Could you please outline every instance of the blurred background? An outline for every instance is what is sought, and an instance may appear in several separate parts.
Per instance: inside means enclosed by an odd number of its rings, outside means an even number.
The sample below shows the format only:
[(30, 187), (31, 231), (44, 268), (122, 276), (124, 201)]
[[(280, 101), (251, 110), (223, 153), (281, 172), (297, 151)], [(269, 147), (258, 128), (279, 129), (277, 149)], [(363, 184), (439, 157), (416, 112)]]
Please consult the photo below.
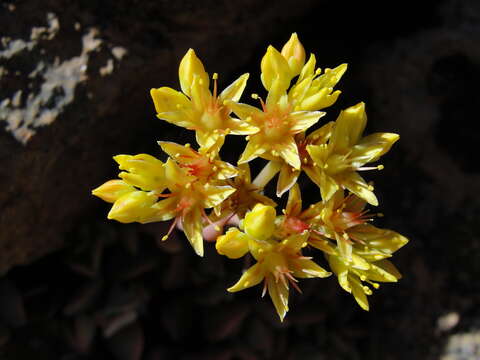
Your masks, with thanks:
[[(57, 0), (0, 2), (0, 310), (0, 359), (83, 359), (143, 360), (172, 359), (367, 359), (371, 360), (430, 359), (480, 359), (480, 249), (480, 167), (476, 152), (480, 72), (480, 2), (473, 0), (452, 0), (371, 4), (366, 2), (343, 3), (319, 0), (280, 1), (146, 1), (126, 0), (90, 2)], [(117, 168), (111, 157), (120, 153), (161, 155), (156, 140), (186, 141), (192, 135), (157, 119), (148, 93), (151, 87), (170, 86), (178, 89), (178, 63), (188, 48), (194, 48), (210, 73), (218, 72), (221, 89), (245, 71), (251, 74), (245, 95), (261, 91), (259, 63), (269, 43), (279, 49), (295, 31), (308, 52), (315, 53), (319, 67), (333, 67), (346, 61), (350, 67), (337, 87), (343, 94), (323, 120), (334, 120), (341, 109), (365, 100), (369, 119), (367, 132), (382, 131), (400, 133), (401, 139), (384, 159), (385, 171), (365, 175), (374, 182), (384, 216), (376, 225), (398, 231), (411, 241), (392, 258), (405, 277), (397, 284), (383, 286), (370, 297), (371, 311), (364, 312), (333, 278), (302, 281), (303, 294), (292, 294), (290, 311), (284, 323), (279, 323), (269, 299), (260, 299), (259, 287), (231, 295), (225, 291), (238, 277), (245, 265), (241, 260), (226, 261), (208, 244), (204, 260), (196, 257), (181, 233), (159, 244), (168, 224), (122, 225), (106, 220), (109, 205), (90, 195), (90, 190), (116, 175)], [(230, 139), (227, 153), (239, 155), (243, 149), (244, 140)], [(313, 186), (304, 190), (318, 196)]]

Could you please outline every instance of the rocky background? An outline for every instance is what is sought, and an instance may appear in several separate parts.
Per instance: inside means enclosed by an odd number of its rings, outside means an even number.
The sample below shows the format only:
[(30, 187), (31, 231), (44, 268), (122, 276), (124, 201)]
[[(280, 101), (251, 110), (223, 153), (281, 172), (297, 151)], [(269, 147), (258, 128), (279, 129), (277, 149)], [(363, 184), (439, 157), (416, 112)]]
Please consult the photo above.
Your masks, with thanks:
[[(480, 238), (480, 169), (475, 145), (480, 73), (480, 2), (473, 0), (432, 1), (368, 6), (362, 1), (348, 7), (331, 1), (150, 1), (126, 0), (90, 2), (56, 0), (2, 1), (0, 8), (0, 273), (0, 359), (117, 359), (121, 360), (194, 359), (383, 359), (480, 359)], [(177, 129), (156, 119), (148, 93), (150, 87), (177, 86), (177, 64), (187, 49), (194, 47), (209, 71), (220, 73), (220, 88), (245, 71), (252, 73), (247, 92), (259, 91), (259, 61), (268, 43), (280, 48), (294, 30), (324, 68), (348, 61), (349, 69), (338, 87), (344, 92), (327, 116), (332, 121), (340, 109), (365, 100), (369, 117), (368, 131), (397, 131), (402, 137), (384, 161), (385, 171), (369, 176), (376, 184), (384, 217), (378, 225), (399, 231), (412, 241), (393, 258), (405, 277), (397, 285), (385, 285), (370, 298), (372, 311), (364, 313), (333, 279), (303, 281), (303, 295), (292, 296), (292, 308), (284, 324), (279, 323), (268, 300), (259, 300), (259, 289), (233, 295), (224, 290), (236, 280), (244, 264), (225, 260), (208, 247), (204, 261), (196, 257), (180, 234), (159, 245), (165, 225), (119, 225), (105, 220), (108, 206), (90, 195), (90, 190), (117, 173), (111, 156), (120, 153), (160, 153), (154, 141), (161, 139), (183, 140)], [(243, 143), (234, 141), (230, 151), (240, 153)]]

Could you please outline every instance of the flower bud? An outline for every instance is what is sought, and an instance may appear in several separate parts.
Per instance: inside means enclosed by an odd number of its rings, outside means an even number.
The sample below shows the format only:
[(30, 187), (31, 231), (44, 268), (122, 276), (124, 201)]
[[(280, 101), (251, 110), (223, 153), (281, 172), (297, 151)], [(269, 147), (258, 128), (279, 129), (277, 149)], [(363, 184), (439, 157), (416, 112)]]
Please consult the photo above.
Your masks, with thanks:
[(303, 46), (299, 40), (297, 34), (293, 33), (287, 43), (282, 47), (281, 53), (287, 61), (293, 76), (299, 75), (302, 68), (305, 63), (305, 51)]
[(247, 234), (255, 239), (261, 240), (265, 240), (270, 238), (274, 232), (275, 226), (276, 210), (271, 206), (267, 206), (259, 203), (255, 205), (252, 211), (246, 214), (243, 225)]
[(182, 90), (185, 95), (190, 96), (190, 92), (193, 81), (195, 77), (198, 77), (201, 84), (207, 88), (208, 88), (209, 84), (209, 78), (200, 59), (197, 57), (193, 49), (189, 49), (188, 51), (181, 61), (179, 68), (179, 75), (180, 85)]
[(247, 235), (235, 228), (233, 228), (226, 232), (228, 233), (218, 237), (216, 241), (216, 248), (218, 253), (232, 259), (236, 259), (241, 257), (245, 255), (248, 251), (248, 240)]
[(279, 91), (285, 91), (289, 87), (291, 78), (293, 77), (290, 68), (285, 58), (273, 47), (269, 46), (266, 53), (262, 59), (261, 64), (261, 79), (265, 89), (270, 90), (274, 82), (278, 77), (281, 85)]
[(156, 210), (150, 207), (157, 201), (157, 197), (153, 194), (142, 191), (133, 191), (122, 196), (114, 203), (108, 215), (108, 219), (113, 219), (123, 223), (140, 222), (144, 219), (151, 216)]
[(128, 193), (135, 191), (134, 187), (121, 180), (117, 179), (108, 181), (92, 191), (92, 194), (98, 197), (107, 202), (113, 203), (122, 196)]

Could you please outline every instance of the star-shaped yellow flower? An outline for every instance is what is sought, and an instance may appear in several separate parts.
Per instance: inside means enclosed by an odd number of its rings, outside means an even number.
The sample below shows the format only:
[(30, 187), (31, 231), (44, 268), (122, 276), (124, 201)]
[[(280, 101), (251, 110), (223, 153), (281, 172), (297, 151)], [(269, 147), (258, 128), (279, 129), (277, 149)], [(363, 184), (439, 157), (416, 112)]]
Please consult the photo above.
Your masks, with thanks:
[[(113, 204), (107, 218), (124, 223), (136, 222), (145, 223), (169, 220), (175, 218), (170, 231), (179, 223), (182, 227), (186, 236), (199, 256), (203, 256), (203, 243), (202, 232), (204, 225), (209, 220), (204, 210), (217, 206), (237, 190), (232, 187), (220, 182), (215, 185), (202, 181), (202, 176), (206, 175), (206, 171), (201, 165), (208, 167), (214, 172), (212, 164), (203, 164), (201, 156), (193, 150), (183, 147), (185, 154), (198, 154), (198, 157), (193, 159), (194, 166), (188, 167), (190, 163), (184, 162), (182, 167), (170, 158), (165, 164), (151, 156), (143, 154), (133, 156), (129, 155), (120, 155), (115, 157), (121, 169), (126, 171), (120, 173), (121, 180), (111, 180), (92, 191), (93, 194)], [(218, 161), (217, 166), (223, 170), (215, 172), (218, 179), (231, 173), (232, 169)], [(170, 151), (173, 147), (172, 143), (161, 144)], [(167, 194), (163, 191), (168, 188)]]
[(373, 191), (373, 187), (367, 184), (357, 171), (376, 169), (383, 169), (382, 165), (374, 167), (364, 167), (365, 164), (377, 160), (390, 149), (393, 144), (399, 139), (399, 135), (392, 133), (375, 133), (362, 138), (362, 134), (367, 122), (364, 102), (343, 110), (337, 119), (331, 136), (327, 144), (307, 145), (306, 149), (312, 160), (314, 166), (305, 168), (307, 175), (319, 186), (323, 200), (328, 201), (340, 188), (347, 189), (372, 205), (378, 205), (378, 201)]
[(308, 231), (304, 231), (299, 234), (295, 234), (283, 239), (278, 237), (275, 208), (258, 203), (251, 212), (247, 213), (243, 222), (244, 233), (237, 229), (231, 229), (217, 239), (216, 247), (218, 252), (231, 258), (238, 258), (250, 252), (257, 262), (242, 275), (238, 282), (227, 290), (231, 292), (239, 291), (257, 285), (264, 280), (264, 287), (262, 296), (268, 291), (279, 317), (283, 321), (288, 309), (289, 284), (299, 290), (296, 278), (324, 278), (331, 274), (310, 259), (302, 255), (301, 248), (307, 245)]
[(158, 117), (174, 124), (188, 129), (195, 130), (197, 142), (201, 147), (208, 148), (218, 142), (223, 143), (225, 135), (229, 134), (238, 135), (247, 135), (259, 131), (253, 126), (230, 116), (231, 111), (225, 104), (226, 100), (234, 102), (239, 101), (248, 80), (249, 74), (242, 75), (217, 96), (217, 74), (213, 75), (214, 84), (212, 93), (209, 89), (209, 78), (202, 63), (195, 54), (194, 50), (190, 49), (180, 63), (179, 72), (180, 83), (183, 93), (167, 87), (163, 87), (156, 89), (151, 89), (150, 93), (152, 97)]
[(385, 259), (372, 262), (368, 261), (354, 252), (352, 255), (352, 261), (348, 262), (343, 257), (335, 255), (327, 255), (327, 257), (330, 267), (337, 277), (339, 283), (342, 288), (353, 295), (356, 301), (362, 309), (369, 311), (369, 306), (367, 295), (372, 295), (372, 289), (364, 283), (370, 284), (375, 289), (379, 288), (378, 282), (397, 282), (402, 276), (396, 267), (389, 261)]

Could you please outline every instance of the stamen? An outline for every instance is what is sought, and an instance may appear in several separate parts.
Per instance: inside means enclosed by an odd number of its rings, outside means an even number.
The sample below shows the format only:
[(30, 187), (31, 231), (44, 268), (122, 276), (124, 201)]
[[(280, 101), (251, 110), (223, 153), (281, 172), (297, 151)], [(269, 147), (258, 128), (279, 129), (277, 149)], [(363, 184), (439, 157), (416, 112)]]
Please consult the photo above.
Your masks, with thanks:
[(217, 231), (217, 232), (221, 230), (219, 226), (211, 221), (211, 220), (207, 215), (205, 211), (206, 210), (202, 208), (201, 210), (202, 216), (210, 225), (214, 227), (215, 231)]
[(177, 224), (178, 222), (179, 217), (175, 217), (174, 221), (172, 221), (172, 224), (171, 224), (167, 233), (167, 234), (162, 237), (161, 241), (163, 241), (167, 240), (169, 236)]
[(213, 95), (213, 99), (216, 99), (217, 97), (217, 84), (218, 74), (216, 73), (214, 73), (212, 77), (212, 78), (214, 82)]
[(384, 165), (380, 165), (376, 166), (366, 167), (361, 167), (356, 169), (357, 171), (361, 171), (378, 170), (382, 170), (384, 169)]
[(258, 94), (254, 93), (253, 94), (252, 92), (251, 97), (256, 100), (258, 99), (260, 101), (262, 108), (263, 111), (266, 112), (266, 108), (265, 104), (263, 100)]

